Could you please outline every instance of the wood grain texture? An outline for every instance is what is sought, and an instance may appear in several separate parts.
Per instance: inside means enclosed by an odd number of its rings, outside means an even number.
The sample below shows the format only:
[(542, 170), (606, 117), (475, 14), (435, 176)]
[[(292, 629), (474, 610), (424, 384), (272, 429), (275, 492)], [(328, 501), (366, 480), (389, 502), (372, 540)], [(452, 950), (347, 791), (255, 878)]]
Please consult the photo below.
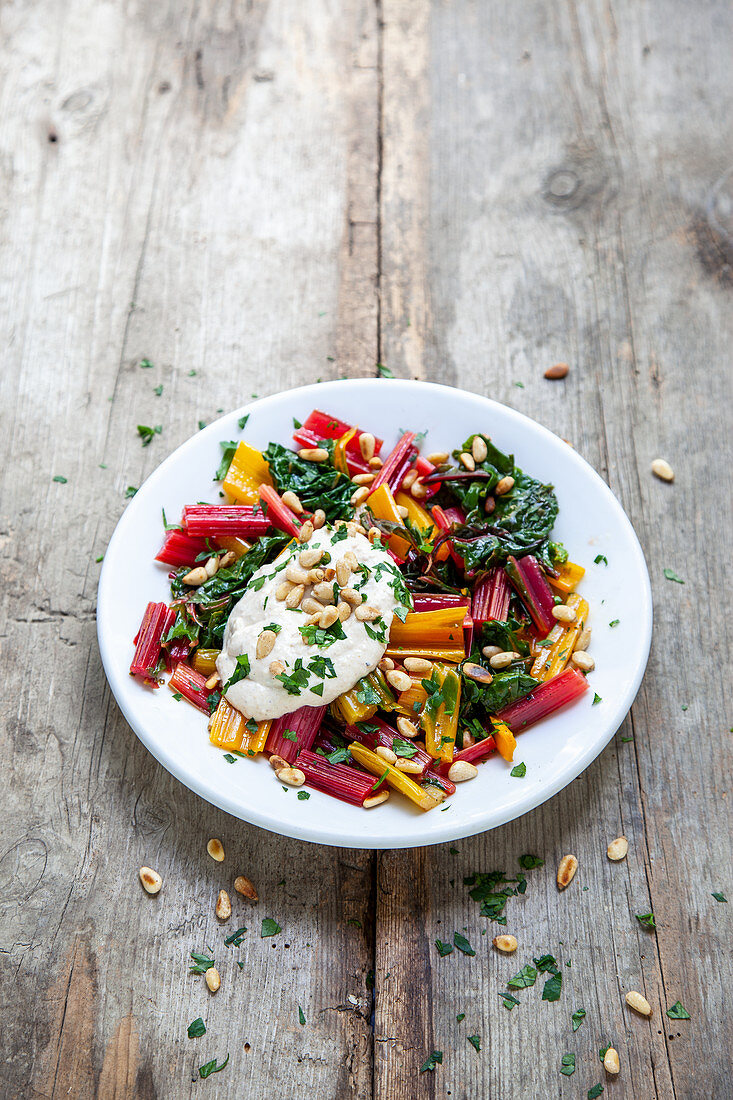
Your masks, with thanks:
[[(0, 12), (6, 60), (0, 86), (0, 331), (6, 351), (0, 382), (1, 758), (6, 779), (0, 850), (0, 978), (3, 984), (2, 1097), (182, 1098), (212, 1087), (217, 1097), (316, 1095), (321, 1100), (577, 1097), (601, 1079), (615, 1100), (704, 1100), (728, 1096), (730, 907), (713, 901), (713, 889), (731, 896), (726, 691), (730, 682), (730, 629), (724, 606), (729, 541), (732, 224), (730, 10), (719, 0), (703, 5), (522, 0), (510, 5), (414, 0), (149, 4), (113, 7), (91, 0), (54, 0), (42, 8), (21, 1)], [(312, 848), (240, 824), (186, 791), (150, 758), (123, 721), (105, 685), (93, 630), (97, 564), (124, 504), (124, 494), (217, 409), (318, 378), (371, 373), (381, 360), (397, 374), (456, 384), (497, 398), (535, 417), (574, 444), (605, 477), (628, 511), (645, 547), (655, 592), (656, 636), (648, 672), (632, 714), (610, 747), (560, 798), (491, 834), (418, 852), (366, 853)], [(476, 870), (514, 872), (525, 851), (546, 859), (506, 911), (521, 948), (508, 960), (489, 944), (500, 927), (481, 918), (461, 879)], [(508, 977), (545, 950), (562, 962), (563, 1000), (543, 1004), (538, 984), (510, 1014), (498, 997)], [(190, 951), (213, 949), (223, 980), (215, 997), (186, 969)], [(439, 958), (433, 942), (457, 931), (466, 934), (478, 955)], [(166, 884), (157, 899), (143, 895), (135, 874), (143, 862), (159, 868)], [(558, 895), (554, 868), (568, 850), (581, 860), (576, 881)], [(622, 1056), (619, 1081), (605, 1080), (596, 1051), (611, 1040)], [(654, 1006), (649, 1024), (622, 1005), (627, 989), (640, 988)], [(230, 889), (240, 871), (256, 881), (261, 902), (249, 905)], [(223, 928), (212, 913), (218, 889), (229, 888), (235, 913)], [(652, 479), (648, 465), (663, 454), (678, 474), (671, 487)], [(621, 832), (631, 841), (628, 860), (612, 866), (604, 849)], [(197, 1084), (197, 1066), (230, 1053), (227, 1069)], [(565, 382), (545, 383), (541, 372), (558, 359), (572, 365)], [(228, 860), (215, 865), (204, 849), (209, 836), (221, 836)], [(141, 448), (136, 424), (163, 424), (150, 448)], [(670, 1022), (663, 1010), (679, 997), (693, 1018)], [(658, 934), (645, 933), (632, 914), (655, 911)], [(260, 939), (262, 917), (276, 917), (283, 934)], [(225, 934), (247, 924), (241, 949), (223, 947)], [(433, 1048), (445, 1054), (434, 1074), (418, 1070)], [(189, 1041), (185, 1026), (201, 1014), (208, 1034)], [(561, 1054), (575, 1051), (574, 1077), (559, 1075)], [(588, 1016), (574, 1035), (569, 1014), (581, 1006)], [(665, 566), (685, 577), (684, 587), (663, 579)]]

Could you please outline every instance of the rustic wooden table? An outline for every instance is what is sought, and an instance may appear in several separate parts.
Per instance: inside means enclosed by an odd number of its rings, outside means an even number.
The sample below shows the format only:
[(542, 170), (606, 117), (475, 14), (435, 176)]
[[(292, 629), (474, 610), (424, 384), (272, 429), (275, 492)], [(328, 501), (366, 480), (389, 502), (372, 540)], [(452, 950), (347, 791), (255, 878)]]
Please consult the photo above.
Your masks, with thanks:
[[(1, 1097), (312, 1097), (386, 1100), (583, 1097), (600, 1081), (615, 1100), (719, 1100), (730, 1095), (730, 909), (713, 892), (733, 897), (728, 800), (729, 556), (733, 179), (730, 166), (732, 8), (722, 0), (542, 2), (253, 0), (231, 4), (20, 0), (4, 6), (0, 171), (2, 175), (2, 539), (3, 795), (0, 882), (3, 990)], [(325, 378), (373, 374), (379, 361), (401, 376), (438, 380), (488, 394), (540, 420), (584, 453), (622, 500), (645, 546), (655, 598), (656, 634), (646, 678), (629, 719), (589, 771), (539, 810), (490, 834), (429, 850), (375, 853), (309, 847), (234, 821), (185, 790), (150, 757), (124, 722), (105, 683), (95, 638), (96, 564), (125, 504), (124, 496), (198, 425), (250, 397)], [(507, 911), (522, 948), (513, 962), (490, 949), (497, 929), (468, 898), (461, 877), (477, 870), (514, 869), (525, 851), (546, 859)], [(550, 951), (565, 965), (562, 1001), (544, 1004), (535, 988), (509, 1013), (497, 995), (519, 964)], [(242, 871), (258, 884), (258, 906), (236, 901), (232, 921), (252, 926), (238, 954), (224, 951), (213, 908), (217, 891)], [(216, 944), (223, 986), (215, 998), (187, 970), (188, 953)], [(439, 958), (433, 941), (459, 929), (478, 947), (476, 957)], [(560, 895), (553, 880), (558, 859), (572, 850), (581, 862), (575, 883)], [(156, 900), (142, 894), (136, 871), (143, 862), (160, 869), (166, 884)], [(650, 1022), (631, 1014), (622, 998), (636, 987), (654, 1006)], [(610, 1042), (620, 1051), (620, 1078), (606, 1078), (597, 1051)], [(628, 860), (609, 864), (605, 845), (620, 833), (630, 838)], [(649, 463), (661, 454), (676, 468), (671, 486), (652, 478)], [(544, 367), (561, 359), (572, 366), (565, 383), (545, 382)], [(204, 850), (209, 836), (223, 838), (228, 861), (215, 865)], [(226, 1069), (202, 1083), (197, 1066), (230, 1055)], [(141, 448), (137, 423), (163, 425), (150, 448)], [(259, 939), (263, 916), (280, 922), (281, 936)], [(679, 998), (692, 1019), (670, 1020), (664, 1010)], [(201, 1014), (208, 1032), (188, 1040), (186, 1025)], [(576, 1053), (575, 1075), (559, 1074), (564, 1053)], [(437, 1048), (443, 1064), (420, 1074), (421, 1063)], [(587, 1017), (573, 1034), (570, 1013), (583, 1006)], [(654, 911), (656, 934), (633, 918)]]

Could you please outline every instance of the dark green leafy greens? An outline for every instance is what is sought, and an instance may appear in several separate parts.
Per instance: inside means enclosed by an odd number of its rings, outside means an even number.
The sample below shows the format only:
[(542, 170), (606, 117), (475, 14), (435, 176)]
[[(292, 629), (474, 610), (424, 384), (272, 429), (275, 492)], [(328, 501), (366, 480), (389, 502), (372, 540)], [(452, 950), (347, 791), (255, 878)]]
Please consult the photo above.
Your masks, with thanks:
[(319, 508), (324, 511), (328, 521), (351, 514), (350, 498), (355, 489), (348, 477), (338, 471), (328, 462), (316, 463), (300, 458), (298, 454), (272, 441), (264, 453), (276, 488), (280, 493), (289, 490), (296, 494), (307, 511), (314, 511)]

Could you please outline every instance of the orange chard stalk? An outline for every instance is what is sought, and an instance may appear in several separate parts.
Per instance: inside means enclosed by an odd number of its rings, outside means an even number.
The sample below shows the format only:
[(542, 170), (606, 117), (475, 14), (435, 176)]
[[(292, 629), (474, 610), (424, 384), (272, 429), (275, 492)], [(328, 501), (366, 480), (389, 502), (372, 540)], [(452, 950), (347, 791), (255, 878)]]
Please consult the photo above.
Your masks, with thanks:
[(577, 594), (570, 594), (565, 604), (576, 611), (576, 620), (572, 623), (558, 623), (550, 632), (545, 640), (553, 642), (551, 646), (539, 648), (537, 656), (531, 668), (531, 675), (542, 682), (551, 680), (565, 669), (573, 652), (573, 648), (579, 636), (584, 629), (589, 610), (587, 602)]
[(458, 721), (461, 691), (460, 676), (456, 668), (436, 661), (430, 680), (434, 690), (427, 689), (427, 701), (420, 717), (420, 724), (425, 734), (426, 751), (434, 758), (449, 763), (453, 758)]
[(382, 757), (358, 742), (354, 742), (349, 745), (349, 750), (353, 758), (364, 768), (376, 776), (391, 787), (405, 795), (408, 799), (425, 811), (430, 810), (439, 805), (445, 799), (445, 793), (436, 786), (432, 787), (436, 795), (416, 783), (405, 774), (386, 762)]
[(550, 586), (556, 591), (561, 594), (568, 594), (574, 592), (578, 584), (585, 573), (585, 569), (577, 564), (568, 561), (557, 567), (558, 577), (547, 576), (547, 580)]

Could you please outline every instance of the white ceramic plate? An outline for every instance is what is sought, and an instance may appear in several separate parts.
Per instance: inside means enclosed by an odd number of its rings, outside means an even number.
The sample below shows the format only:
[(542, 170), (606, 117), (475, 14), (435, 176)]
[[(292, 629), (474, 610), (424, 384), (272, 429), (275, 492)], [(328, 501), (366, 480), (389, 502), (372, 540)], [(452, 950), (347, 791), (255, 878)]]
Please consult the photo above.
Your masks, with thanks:
[[(605, 483), (572, 448), (532, 420), (489, 399), (447, 387), (409, 381), (369, 379), (323, 383), (268, 397), (231, 412), (187, 441), (154, 471), (125, 509), (105, 554), (98, 595), (98, 637), (105, 670), (118, 704), (135, 733), (164, 767), (194, 792), (237, 817), (280, 834), (331, 845), (370, 848), (419, 846), (459, 838), (496, 827), (530, 810), (562, 790), (590, 764), (618, 729), (638, 690), (649, 653), (652, 622), (651, 590), (643, 554), (631, 523)], [(229, 764), (208, 740), (205, 716), (184, 701), (175, 701), (166, 686), (152, 692), (128, 675), (135, 636), (147, 601), (168, 599), (167, 568), (152, 561), (162, 542), (161, 508), (176, 521), (185, 502), (219, 499), (212, 475), (220, 460), (219, 440), (244, 438), (263, 449), (271, 439), (291, 446), (293, 417), (302, 420), (316, 407), (383, 436), (386, 450), (396, 442), (400, 428), (427, 431), (426, 451), (451, 450), (475, 430), (488, 434), (530, 474), (555, 484), (561, 510), (554, 533), (587, 572), (579, 590), (589, 602), (596, 670), (589, 676), (590, 689), (580, 700), (520, 735), (515, 762), (526, 762), (526, 777), (512, 779), (509, 766), (496, 755), (480, 766), (477, 779), (459, 787), (446, 808), (423, 813), (398, 796), (373, 811), (364, 811), (312, 790), (309, 800), (298, 800), (295, 790), (284, 791), (264, 759)], [(245, 433), (238, 432), (237, 419), (249, 412)], [(607, 556), (608, 566), (593, 563), (598, 553)], [(592, 707), (594, 692), (603, 700)]]

